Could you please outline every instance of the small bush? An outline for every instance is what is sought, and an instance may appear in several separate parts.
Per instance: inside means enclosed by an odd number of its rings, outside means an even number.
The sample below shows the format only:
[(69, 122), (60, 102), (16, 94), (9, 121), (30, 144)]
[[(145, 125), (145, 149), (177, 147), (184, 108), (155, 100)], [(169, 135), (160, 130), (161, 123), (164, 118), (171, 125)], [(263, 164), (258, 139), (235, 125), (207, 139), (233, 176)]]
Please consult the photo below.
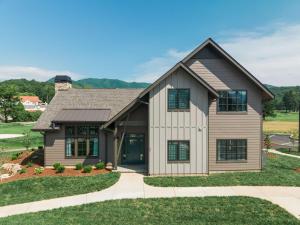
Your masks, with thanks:
[(105, 167), (105, 166), (104, 162), (99, 162), (95, 165), (96, 169), (101, 170), (99, 169), (104, 169)]
[(24, 168), (23, 168), (17, 172), (19, 172), (19, 174), (23, 174), (26, 173), (26, 169)]
[(44, 168), (43, 167), (39, 167), (34, 169), (36, 175), (37, 173), (37, 175), (40, 174), (44, 171)]
[(83, 168), (83, 172), (86, 173), (91, 173), (92, 170), (92, 166), (90, 165), (85, 166)]
[(57, 170), (57, 168), (61, 166), (61, 164), (57, 162), (58, 163), (54, 163), (53, 166), (54, 169)]
[(77, 170), (81, 170), (83, 168), (83, 164), (81, 163), (79, 163), (75, 165), (75, 169)]
[(26, 166), (27, 166), (27, 168), (34, 166), (33, 165), (33, 163), (32, 162), (28, 162)]
[(19, 156), (23, 153), (21, 152), (16, 152), (18, 153), (13, 153), (11, 157), (11, 160), (15, 160), (19, 158)]
[(60, 165), (56, 168), (56, 172), (59, 173), (63, 173), (65, 169), (65, 166), (61, 165)]

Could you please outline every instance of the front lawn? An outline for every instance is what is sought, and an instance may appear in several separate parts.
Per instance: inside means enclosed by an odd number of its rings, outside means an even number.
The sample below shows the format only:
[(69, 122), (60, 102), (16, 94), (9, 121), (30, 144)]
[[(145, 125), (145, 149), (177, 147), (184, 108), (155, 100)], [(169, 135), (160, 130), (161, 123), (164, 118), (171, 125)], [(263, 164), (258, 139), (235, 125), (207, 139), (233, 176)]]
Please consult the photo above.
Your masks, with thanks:
[(243, 185), (266, 186), (300, 186), (300, 173), (295, 171), (296, 168), (300, 168), (300, 159), (285, 156), (275, 155), (267, 160), (267, 165), (262, 172), (245, 172), (223, 173), (212, 174), (208, 176), (204, 176), (166, 177), (145, 177), (144, 180), (149, 185), (166, 187), (169, 186), (185, 187), (192, 186), (234, 186)]
[(49, 211), (19, 215), (9, 217), (0, 219), (0, 224), (12, 225), (15, 224), (70, 224), (74, 225), (85, 224), (102, 224), (100, 225), (113, 224), (131, 225), (138, 224), (195, 224), (216, 225), (214, 224), (230, 225), (234, 224), (261, 225), (261, 224), (268, 225), (299, 225), (300, 221), (278, 206), (274, 205), (267, 201), (254, 198), (244, 197), (205, 197), (203, 198), (178, 198), (122, 200), (116, 200), (71, 207), (57, 209)]
[(68, 196), (92, 192), (101, 190), (109, 187), (118, 181), (120, 174), (118, 173), (109, 173), (93, 176), (69, 177), (50, 177), (34, 178), (15, 181), (7, 183), (0, 183), (0, 206), (27, 202), (47, 199), (59, 197)]

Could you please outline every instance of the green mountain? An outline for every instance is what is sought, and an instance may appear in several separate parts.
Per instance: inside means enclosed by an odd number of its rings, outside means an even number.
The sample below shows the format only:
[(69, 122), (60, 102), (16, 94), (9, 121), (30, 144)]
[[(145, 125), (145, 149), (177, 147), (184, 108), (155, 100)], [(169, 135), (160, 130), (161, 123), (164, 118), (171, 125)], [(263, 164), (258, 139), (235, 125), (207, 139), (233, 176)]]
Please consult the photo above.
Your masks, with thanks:
[[(72, 80), (74, 89), (75, 88), (145, 88), (149, 86), (149, 83), (137, 82), (128, 82), (116, 79), (112, 79), (100, 78), (102, 79), (96, 78), (85, 78), (87, 79), (76, 80), (78, 81)], [(54, 77), (47, 81), (51, 83), (55, 82), (54, 81)]]

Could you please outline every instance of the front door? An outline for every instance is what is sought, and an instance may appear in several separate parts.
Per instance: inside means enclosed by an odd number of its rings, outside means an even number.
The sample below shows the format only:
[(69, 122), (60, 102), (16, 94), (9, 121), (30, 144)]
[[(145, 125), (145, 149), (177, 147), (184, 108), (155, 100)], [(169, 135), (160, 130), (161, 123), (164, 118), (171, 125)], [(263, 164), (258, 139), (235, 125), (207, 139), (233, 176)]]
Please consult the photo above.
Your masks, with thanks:
[(122, 164), (139, 164), (144, 163), (144, 157), (145, 143), (145, 139), (144, 134), (134, 134), (130, 133), (125, 135), (122, 148)]

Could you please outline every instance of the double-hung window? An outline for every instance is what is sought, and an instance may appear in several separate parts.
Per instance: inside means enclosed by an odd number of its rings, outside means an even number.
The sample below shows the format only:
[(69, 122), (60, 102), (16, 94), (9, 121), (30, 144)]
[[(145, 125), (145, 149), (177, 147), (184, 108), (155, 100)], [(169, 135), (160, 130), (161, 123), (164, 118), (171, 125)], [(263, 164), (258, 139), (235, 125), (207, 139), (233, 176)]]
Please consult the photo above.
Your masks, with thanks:
[(217, 142), (217, 161), (237, 160), (247, 160), (247, 140), (245, 139), (218, 139)]
[(168, 141), (168, 161), (189, 161), (190, 159), (190, 146), (189, 141), (177, 141), (172, 140)]
[(168, 89), (168, 109), (169, 111), (178, 110), (186, 110), (190, 109), (190, 89), (185, 89), (181, 88), (183, 89)]
[(228, 91), (219, 91), (218, 106), (218, 111), (221, 112), (246, 112), (247, 110), (247, 91), (245, 90), (230, 90)]

